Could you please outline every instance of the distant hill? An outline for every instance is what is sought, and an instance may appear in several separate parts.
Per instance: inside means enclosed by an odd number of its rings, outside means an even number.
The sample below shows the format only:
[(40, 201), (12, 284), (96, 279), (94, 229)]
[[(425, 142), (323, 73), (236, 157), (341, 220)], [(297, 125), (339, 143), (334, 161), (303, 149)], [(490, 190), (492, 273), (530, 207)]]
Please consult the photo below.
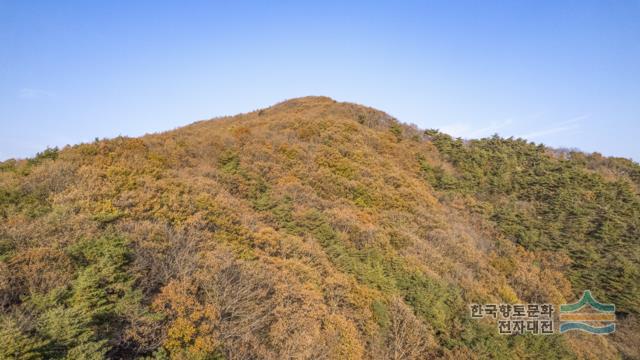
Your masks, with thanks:
[[(389, 359), (640, 358), (640, 166), (630, 160), (556, 150), (519, 139), (494, 137), (469, 141), (403, 124), (379, 110), (320, 97), (304, 97), (250, 113), (198, 122), (172, 131), (135, 138), (122, 137), (44, 151), (33, 159), (0, 162), (0, 358), (36, 359), (40, 358), (277, 359)], [(599, 301), (616, 304), (618, 332), (605, 337), (574, 332), (547, 336), (499, 336), (495, 323), (469, 318), (471, 303), (564, 303), (577, 301), (583, 290), (590, 290)]]

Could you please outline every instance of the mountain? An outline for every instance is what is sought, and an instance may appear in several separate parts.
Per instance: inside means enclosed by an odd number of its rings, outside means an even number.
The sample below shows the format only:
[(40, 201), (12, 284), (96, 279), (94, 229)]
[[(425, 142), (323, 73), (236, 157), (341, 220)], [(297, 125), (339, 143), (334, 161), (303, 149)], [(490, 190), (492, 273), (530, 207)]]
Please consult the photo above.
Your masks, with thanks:
[[(0, 358), (37, 358), (280, 359), (389, 359), (640, 358), (640, 166), (630, 160), (557, 150), (518, 139), (494, 137), (469, 141), (403, 124), (377, 110), (324, 97), (304, 97), (246, 114), (203, 121), (171, 131), (134, 138), (122, 137), (44, 151), (31, 159), (0, 162), (0, 345)], [(531, 303), (563, 304), (576, 302), (585, 289), (601, 302), (616, 304), (616, 333), (604, 337), (577, 332), (548, 335), (499, 335), (495, 321), (470, 318), (470, 304)]]

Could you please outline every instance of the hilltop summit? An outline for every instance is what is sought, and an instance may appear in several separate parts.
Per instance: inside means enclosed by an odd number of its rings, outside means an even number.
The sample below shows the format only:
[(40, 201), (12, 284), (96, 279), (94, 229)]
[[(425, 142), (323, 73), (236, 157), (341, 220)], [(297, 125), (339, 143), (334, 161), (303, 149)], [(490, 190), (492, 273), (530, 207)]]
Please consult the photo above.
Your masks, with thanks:
[[(552, 149), (520, 139), (491, 138), (463, 141), (437, 131), (405, 125), (380, 110), (315, 96), (288, 100), (262, 110), (199, 122), (174, 130), (137, 138), (122, 137), (45, 151), (32, 159), (0, 163), (0, 255), (1, 355), (37, 358), (87, 357), (130, 358), (145, 356), (181, 359), (226, 358), (230, 359), (493, 358), (637, 357), (640, 259), (640, 167), (631, 161), (573, 152), (559, 158)], [(587, 288), (602, 301), (615, 304), (624, 318), (616, 334), (607, 338), (574, 334), (543, 336), (499, 336), (494, 323), (469, 318), (470, 303), (569, 303)]]

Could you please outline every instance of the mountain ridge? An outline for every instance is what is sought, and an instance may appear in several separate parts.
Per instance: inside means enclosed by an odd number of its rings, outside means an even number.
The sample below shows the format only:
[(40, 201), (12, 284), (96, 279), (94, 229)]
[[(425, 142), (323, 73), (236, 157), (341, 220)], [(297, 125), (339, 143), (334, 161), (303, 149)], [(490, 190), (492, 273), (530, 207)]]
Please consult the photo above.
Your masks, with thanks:
[[(463, 141), (438, 132), (405, 125), (382, 111), (325, 97), (302, 97), (248, 113), (196, 122), (181, 128), (137, 138), (123, 137), (43, 152), (31, 160), (5, 161), (0, 167), (0, 280), (3, 339), (33, 357), (61, 357), (87, 353), (112, 358), (147, 356), (179, 358), (396, 358), (400, 352), (408, 358), (509, 358), (531, 356), (558, 357), (637, 357), (637, 296), (640, 169), (636, 163), (574, 152), (563, 153), (519, 139), (491, 138)], [(573, 300), (586, 286), (605, 286), (593, 291), (600, 300), (614, 301), (625, 317), (616, 334), (608, 338), (581, 335), (504, 337), (490, 323), (468, 319), (468, 305), (474, 302), (552, 302), (558, 304)], [(67, 333), (58, 330), (66, 323)]]

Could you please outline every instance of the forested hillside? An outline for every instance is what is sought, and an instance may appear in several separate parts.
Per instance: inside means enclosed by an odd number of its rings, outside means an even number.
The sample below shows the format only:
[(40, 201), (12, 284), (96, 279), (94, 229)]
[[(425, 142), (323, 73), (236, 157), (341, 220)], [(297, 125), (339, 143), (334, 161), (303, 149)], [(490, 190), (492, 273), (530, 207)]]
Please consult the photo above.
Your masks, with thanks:
[[(251, 113), (199, 122), (172, 131), (135, 138), (124, 137), (47, 150), (30, 159), (0, 162), (0, 358), (39, 359), (155, 358), (160, 359), (389, 359), (640, 358), (640, 166), (630, 160), (556, 150), (519, 139), (490, 138), (466, 141), (439, 132), (406, 125), (377, 110), (320, 97), (294, 99)], [(469, 318), (470, 303), (574, 303), (583, 290), (591, 290), (598, 300), (617, 305), (617, 333), (604, 337), (577, 332), (549, 335), (499, 335), (494, 322)]]

